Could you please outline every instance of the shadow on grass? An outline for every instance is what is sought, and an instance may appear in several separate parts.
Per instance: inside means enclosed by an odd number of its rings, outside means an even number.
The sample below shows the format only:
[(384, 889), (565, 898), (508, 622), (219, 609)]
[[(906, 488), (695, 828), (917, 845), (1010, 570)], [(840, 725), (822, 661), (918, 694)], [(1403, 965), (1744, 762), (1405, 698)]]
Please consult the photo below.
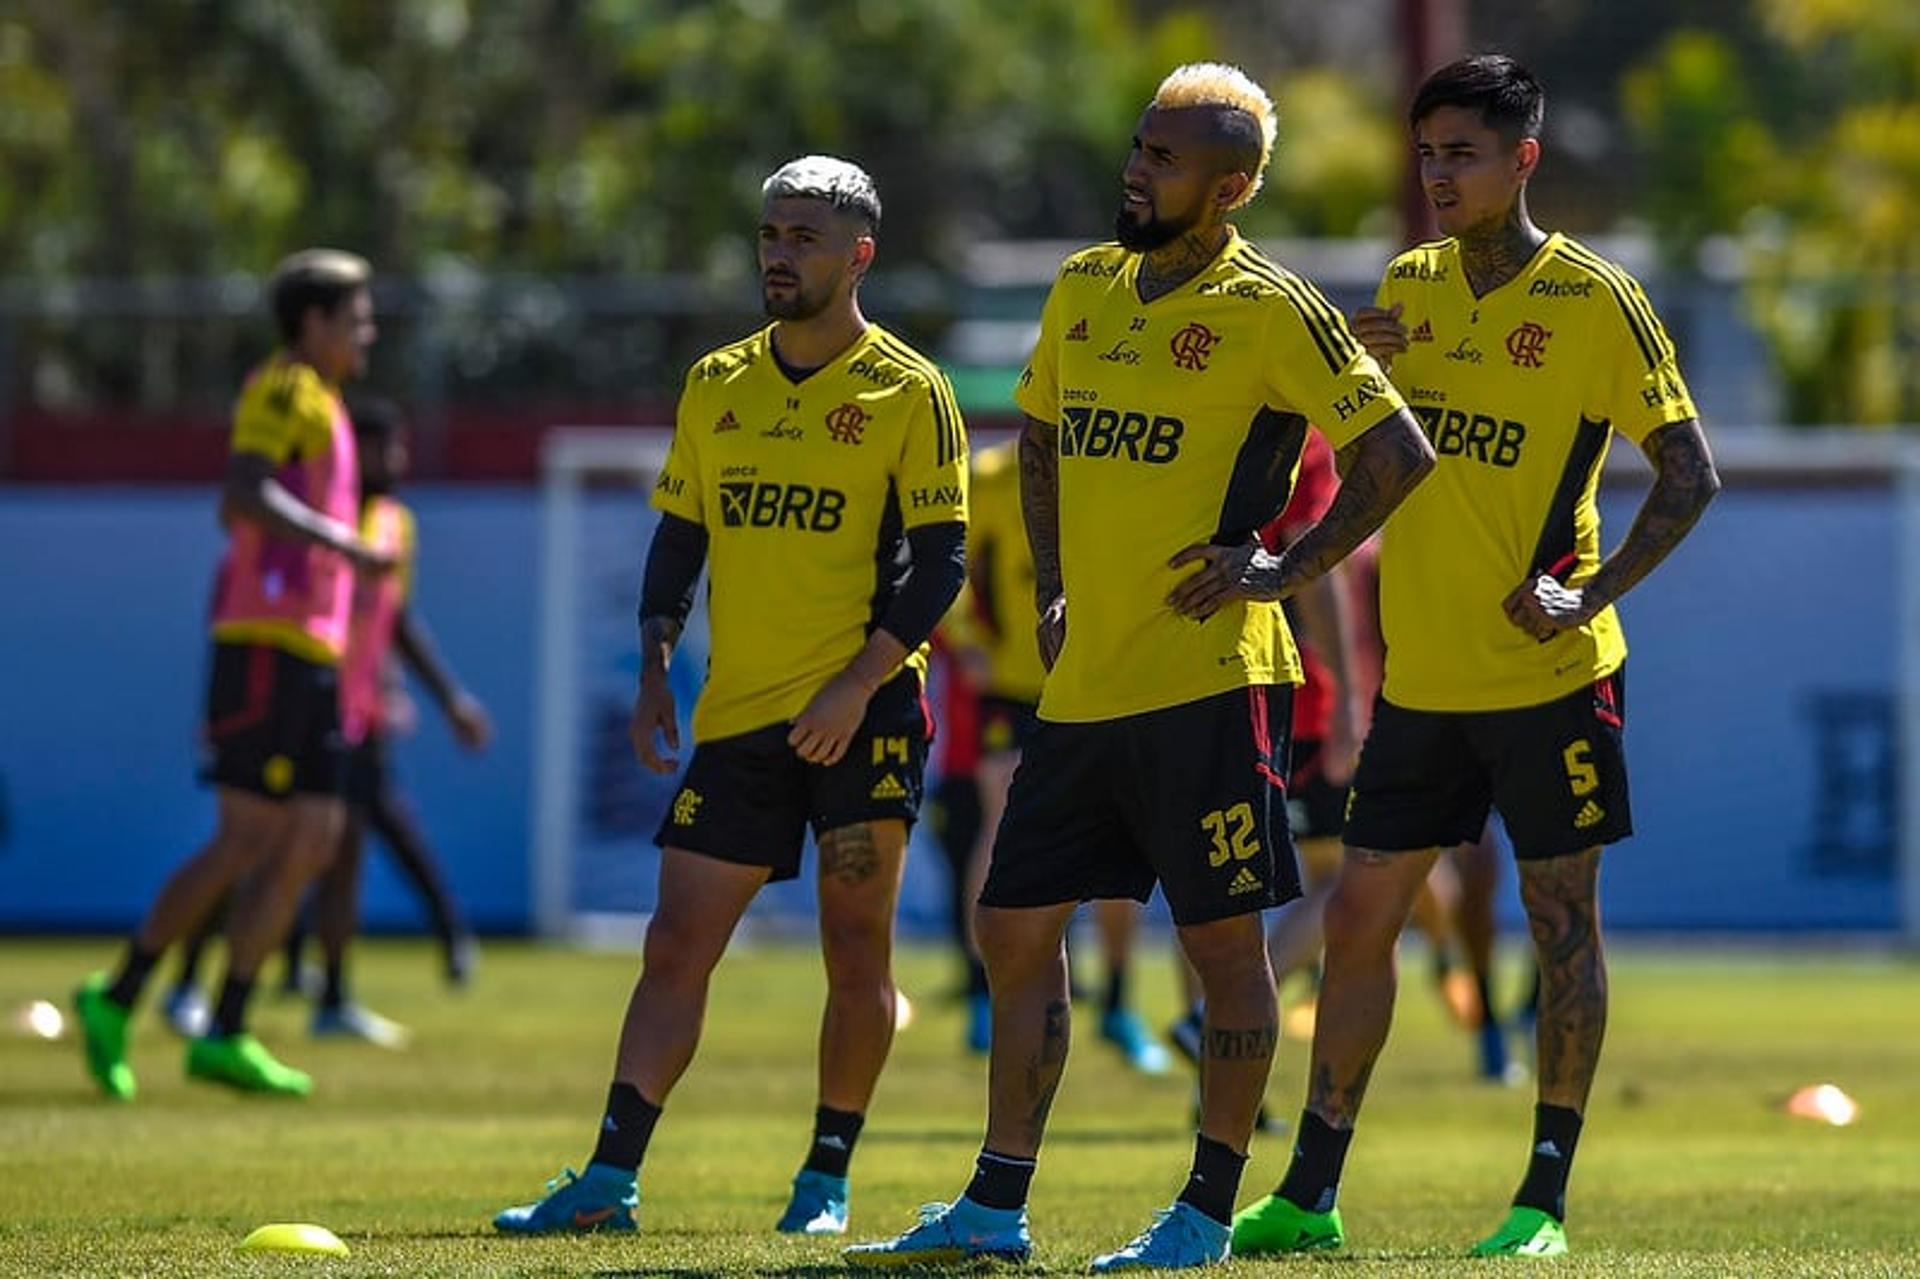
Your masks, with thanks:
[[(1192, 1134), (1192, 1126), (1179, 1123), (1169, 1123), (1155, 1127), (1138, 1127), (1049, 1130), (1046, 1136), (1048, 1146), (1072, 1145), (1089, 1146), (1132, 1144), (1165, 1140), (1169, 1135)], [(959, 1144), (976, 1145), (982, 1140), (982, 1129), (976, 1126), (967, 1128), (867, 1130), (860, 1135), (863, 1146), (878, 1144)]]

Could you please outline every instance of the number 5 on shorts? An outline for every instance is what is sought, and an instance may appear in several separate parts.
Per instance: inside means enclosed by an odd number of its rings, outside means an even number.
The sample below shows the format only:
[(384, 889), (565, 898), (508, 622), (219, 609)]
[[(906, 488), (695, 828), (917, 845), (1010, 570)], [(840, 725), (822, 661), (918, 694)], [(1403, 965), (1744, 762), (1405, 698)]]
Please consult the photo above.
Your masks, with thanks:
[(1588, 757), (1591, 751), (1591, 743), (1583, 737), (1570, 744), (1562, 754), (1571, 793), (1575, 798), (1587, 796), (1599, 788), (1600, 782), (1597, 770)]
[(1214, 810), (1203, 815), (1200, 825), (1213, 844), (1209, 852), (1209, 866), (1218, 868), (1233, 860), (1249, 860), (1260, 852), (1259, 840), (1254, 833), (1254, 817), (1251, 803), (1242, 802), (1224, 810)]

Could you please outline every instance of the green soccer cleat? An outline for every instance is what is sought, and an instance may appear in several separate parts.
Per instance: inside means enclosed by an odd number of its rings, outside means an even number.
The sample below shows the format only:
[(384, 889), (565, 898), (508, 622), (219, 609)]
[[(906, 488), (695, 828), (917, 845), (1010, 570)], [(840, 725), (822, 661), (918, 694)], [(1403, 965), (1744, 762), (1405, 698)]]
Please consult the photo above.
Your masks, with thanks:
[(1564, 1226), (1549, 1213), (1535, 1208), (1514, 1206), (1497, 1232), (1471, 1247), (1470, 1256), (1509, 1256), (1546, 1257), (1566, 1255), (1568, 1247)]
[(286, 1097), (304, 1098), (311, 1093), (313, 1085), (310, 1075), (279, 1062), (253, 1035), (243, 1033), (229, 1036), (209, 1036), (191, 1041), (187, 1051), (185, 1069), (190, 1078), (227, 1085), (239, 1091)]
[(1271, 1194), (1233, 1216), (1231, 1241), (1232, 1253), (1238, 1257), (1330, 1250), (1343, 1246), (1344, 1233), (1337, 1207), (1323, 1213), (1309, 1212), (1277, 1194)]
[(112, 1100), (129, 1101), (134, 1099), (137, 1089), (135, 1077), (127, 1058), (127, 1041), (131, 1010), (122, 1007), (107, 997), (108, 979), (105, 973), (95, 973), (86, 978), (74, 992), (73, 1007), (81, 1028), (87, 1068), (103, 1094)]

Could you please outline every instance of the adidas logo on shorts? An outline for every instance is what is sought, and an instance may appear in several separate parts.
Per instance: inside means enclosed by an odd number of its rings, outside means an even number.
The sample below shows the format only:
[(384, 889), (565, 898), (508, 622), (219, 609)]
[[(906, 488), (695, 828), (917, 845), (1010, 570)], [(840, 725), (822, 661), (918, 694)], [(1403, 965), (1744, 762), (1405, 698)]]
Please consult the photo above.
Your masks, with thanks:
[(1249, 868), (1242, 866), (1237, 871), (1229, 885), (1228, 892), (1229, 896), (1236, 896), (1251, 892), (1261, 891), (1263, 887), (1261, 880), (1251, 872)]
[(1600, 823), (1605, 817), (1605, 811), (1594, 801), (1589, 798), (1574, 818), (1575, 829), (1586, 830)]
[(889, 772), (876, 783), (870, 792), (870, 798), (878, 800), (894, 800), (907, 798), (908, 792), (894, 773)]

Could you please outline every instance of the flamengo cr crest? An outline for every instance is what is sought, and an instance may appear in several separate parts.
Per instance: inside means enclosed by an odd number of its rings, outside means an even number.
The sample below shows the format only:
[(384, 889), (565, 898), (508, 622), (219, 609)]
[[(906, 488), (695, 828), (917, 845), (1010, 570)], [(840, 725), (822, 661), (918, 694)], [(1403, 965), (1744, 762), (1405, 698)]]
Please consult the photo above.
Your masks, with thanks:
[(831, 438), (838, 442), (857, 445), (861, 443), (864, 426), (871, 416), (857, 404), (848, 401), (830, 411), (824, 419)]
[(1203, 324), (1192, 322), (1174, 334), (1170, 342), (1170, 348), (1175, 360), (1176, 367), (1197, 371), (1205, 370), (1213, 348), (1221, 338)]
[(1505, 339), (1505, 347), (1515, 366), (1533, 368), (1542, 367), (1545, 342), (1553, 335), (1536, 322), (1527, 321), (1515, 328)]

